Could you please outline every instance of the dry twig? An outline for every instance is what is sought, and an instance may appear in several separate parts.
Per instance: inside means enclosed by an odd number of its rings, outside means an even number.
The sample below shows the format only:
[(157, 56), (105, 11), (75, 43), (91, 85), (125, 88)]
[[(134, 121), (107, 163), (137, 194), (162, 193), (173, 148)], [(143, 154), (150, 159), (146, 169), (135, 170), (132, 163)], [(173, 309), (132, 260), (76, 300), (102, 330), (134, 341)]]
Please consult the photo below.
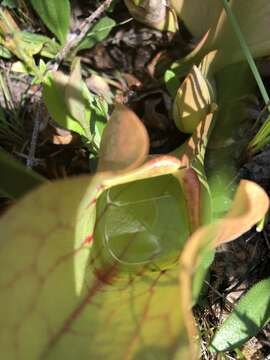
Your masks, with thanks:
[(86, 18), (78, 28), (74, 32), (75, 35), (72, 37), (70, 39), (64, 47), (59, 51), (49, 69), (53, 71), (57, 70), (60, 64), (70, 53), (74, 48), (78, 46), (81, 41), (82, 41), (89, 31), (93, 23), (111, 4), (113, 0), (105, 0), (90, 16)]
[(31, 141), (30, 145), (30, 149), (28, 154), (26, 163), (27, 167), (32, 168), (35, 164), (35, 156), (38, 138), (39, 131), (40, 125), (41, 107), (39, 104), (36, 112), (36, 116), (35, 116), (33, 129)]

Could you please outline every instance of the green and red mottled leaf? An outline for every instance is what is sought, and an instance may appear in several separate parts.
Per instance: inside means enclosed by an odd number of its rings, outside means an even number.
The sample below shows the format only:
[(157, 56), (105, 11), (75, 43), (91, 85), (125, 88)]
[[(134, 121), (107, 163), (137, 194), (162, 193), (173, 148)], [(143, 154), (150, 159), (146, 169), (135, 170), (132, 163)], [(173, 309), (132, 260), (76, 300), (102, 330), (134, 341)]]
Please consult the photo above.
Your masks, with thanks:
[[(149, 160), (139, 168), (119, 173), (109, 172), (99, 173), (93, 177), (85, 177), (53, 183), (38, 189), (30, 194), (8, 212), (1, 219), (0, 226), (3, 230), (0, 245), (1, 273), (0, 277), (2, 326), (0, 337), (2, 352), (8, 358), (72, 358), (76, 355), (82, 359), (109, 357), (113, 359), (143, 357), (149, 352), (171, 357), (177, 351), (187, 354), (187, 342), (180, 313), (177, 307), (175, 312), (169, 311), (178, 301), (179, 291), (177, 269), (169, 272), (158, 270), (153, 272), (143, 266), (139, 268), (140, 274), (118, 271), (118, 263), (108, 266), (100, 266), (101, 257), (91, 253), (93, 242), (98, 242), (94, 229), (96, 214), (96, 202), (102, 191), (118, 184), (125, 183), (171, 173), (179, 169), (180, 161), (172, 157), (164, 156)], [(132, 163), (138, 160), (136, 156), (130, 158), (128, 166), (132, 169)], [(183, 348), (178, 350), (178, 338), (182, 341)], [(110, 341), (113, 333), (115, 340)]]
[[(183, 326), (177, 304), (179, 293), (176, 271), (170, 272), (142, 272), (141, 276), (123, 275), (119, 279), (113, 268), (100, 273), (95, 267), (96, 259), (88, 259), (92, 237), (89, 232), (94, 216), (86, 203), (89, 178), (84, 178), (51, 184), (32, 193), (4, 216), (1, 220), (2, 237), (0, 246), (1, 272), (0, 278), (1, 298), (1, 314), (2, 322), (0, 339), (2, 355), (6, 358), (46, 358), (50, 359), (79, 357), (81, 359), (110, 357), (111, 359), (144, 357), (144, 350), (158, 354), (162, 352), (168, 356), (176, 351), (180, 332)], [(89, 222), (84, 224), (84, 232), (81, 225), (87, 217)], [(85, 208), (85, 214), (79, 208)], [(185, 336), (181, 341), (185, 344)]]
[[(0, 242), (0, 314), (1, 318), (0, 339), (1, 353), (7, 359), (73, 359), (77, 357), (81, 359), (148, 359), (152, 357), (159, 359), (196, 359), (198, 352), (197, 345), (189, 346), (189, 335), (193, 335), (194, 323), (191, 312), (193, 271), (210, 243), (215, 245), (221, 241), (232, 239), (232, 233), (225, 232), (222, 238), (213, 238), (212, 227), (200, 228), (192, 235), (193, 229), (188, 225), (189, 205), (178, 180), (179, 172), (189, 166), (199, 179), (203, 179), (198, 163), (202, 167), (206, 141), (202, 141), (201, 135), (208, 135), (212, 118), (211, 112), (198, 126), (195, 133), (180, 151), (180, 160), (172, 156), (158, 156), (144, 161), (144, 152), (137, 151), (135, 146), (128, 147), (130, 156), (118, 149), (107, 164), (118, 156), (120, 165), (115, 171), (109, 171), (109, 166), (92, 177), (88, 176), (65, 180), (45, 185), (30, 193), (7, 212), (0, 220), (1, 237)], [(262, 205), (254, 208), (248, 197), (251, 191), (240, 192), (235, 206), (226, 219), (213, 226), (218, 232), (224, 230), (224, 224), (233, 230), (233, 237), (245, 231), (263, 216), (268, 206), (268, 198), (257, 185), (257, 197)], [(126, 117), (121, 115), (121, 110), (128, 116), (129, 110), (119, 107), (107, 126), (116, 142), (109, 142), (102, 153), (106, 158), (111, 146), (117, 146), (117, 133), (124, 148), (130, 139), (121, 138), (122, 122), (125, 126)], [(134, 144), (145, 138), (134, 114), (130, 124), (134, 131)], [(178, 281), (179, 271), (177, 260), (181, 252), (181, 282)], [(207, 228), (211, 230), (209, 237)]]

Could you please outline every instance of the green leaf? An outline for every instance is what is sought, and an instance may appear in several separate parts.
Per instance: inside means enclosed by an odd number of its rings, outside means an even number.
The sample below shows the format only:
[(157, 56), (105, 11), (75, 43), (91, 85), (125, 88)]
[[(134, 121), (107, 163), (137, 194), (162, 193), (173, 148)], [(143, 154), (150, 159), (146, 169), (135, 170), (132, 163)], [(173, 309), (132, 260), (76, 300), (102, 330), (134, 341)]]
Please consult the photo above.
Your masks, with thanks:
[(25, 52), (30, 56), (36, 55), (42, 51), (46, 45), (48, 49), (50, 48), (56, 52), (58, 48), (59, 50), (59, 45), (57, 44), (52, 40), (46, 36), (45, 36), (38, 34), (32, 33), (25, 31), (21, 31), (23, 32), (19, 32), (15, 33), (16, 40), (20, 45), (21, 50)]
[(46, 182), (46, 179), (41, 176), (32, 170), (27, 168), (21, 163), (6, 152), (0, 148), (0, 166), (1, 170), (0, 185), (0, 192), (5, 196), (12, 198), (18, 198), (25, 194), (36, 187)]
[[(219, 107), (216, 116), (216, 125), (213, 130), (208, 148), (206, 164), (208, 170), (207, 175), (213, 198), (213, 205), (215, 216), (221, 217), (227, 211), (234, 192), (237, 185), (236, 180), (239, 163), (242, 153), (248, 143), (249, 139), (247, 135), (252, 124), (250, 114), (247, 109), (253, 101), (253, 93), (256, 88), (256, 84), (246, 63), (233, 64), (225, 68), (217, 73), (214, 79)], [(232, 89), (232, 81), (234, 85)]]
[(7, 7), (11, 9), (15, 9), (17, 7), (16, 0), (2, 0), (1, 3), (2, 6)]
[(44, 23), (52, 33), (56, 35), (61, 44), (64, 45), (66, 41), (67, 35), (68, 34), (71, 15), (70, 14), (70, 5), (69, 0), (63, 0), (59, 1), (51, 0), (30, 0), (31, 4)]
[[(11, 67), (11, 71), (20, 73), (29, 74), (27, 75), (31, 74), (33, 76), (36, 74), (28, 68), (26, 64), (20, 61), (17, 61), (13, 63)], [(41, 59), (40, 59), (38, 67), (40, 72), (40, 74), (45, 74), (47, 68), (45, 62)], [(38, 83), (40, 83), (41, 79), (34, 79), (33, 82), (37, 84)]]
[(10, 59), (12, 58), (12, 54), (8, 49), (1, 45), (0, 46), (0, 57), (6, 59)]
[(109, 108), (108, 107), (108, 103), (102, 98), (96, 95), (90, 94), (89, 90), (88, 92), (89, 96), (88, 95), (91, 112), (90, 115), (90, 129), (91, 133), (93, 136), (93, 143), (94, 141), (96, 147), (99, 149), (102, 135), (107, 121)]
[(40, 82), (42, 75), (38, 70), (33, 55), (39, 54), (46, 57), (53, 58), (60, 49), (60, 45), (53, 40), (45, 36), (24, 31), (18, 31), (17, 32), (15, 28), (13, 35), (5, 38), (0, 38), (0, 42), (3, 46), (2, 49), (2, 56), (11, 56), (11, 52), (18, 57), (24, 64), (24, 71), (29, 74), (36, 75)]
[(174, 97), (175, 96), (178, 89), (181, 83), (179, 79), (180, 78), (177, 78), (174, 71), (172, 70), (166, 70), (165, 74), (164, 75), (164, 80), (167, 88), (172, 97)]
[[(76, 57), (72, 65), (72, 70), (65, 88), (64, 98), (69, 112), (72, 117), (78, 121), (82, 128), (83, 128), (88, 139), (91, 137), (90, 132), (89, 120), (89, 115), (87, 112), (87, 107), (86, 98), (83, 93), (83, 87), (86, 87), (82, 79), (81, 73), (81, 69), (80, 60)], [(88, 89), (85, 90), (88, 91)]]
[(92, 27), (90, 31), (76, 49), (76, 52), (81, 51), (79, 50), (89, 49), (99, 42), (103, 41), (109, 34), (112, 29), (116, 24), (115, 20), (114, 20), (109, 17), (106, 16), (101, 19)]
[(255, 336), (270, 319), (270, 279), (266, 279), (259, 282), (246, 293), (235, 306), (232, 312), (218, 330), (214, 336), (211, 343), (211, 351), (229, 351), (240, 346), (247, 341), (250, 337)]
[(35, 55), (39, 53), (43, 56), (50, 58), (53, 58), (60, 49), (60, 45), (53, 39), (53, 40), (46, 36), (38, 34), (31, 33), (26, 31), (21, 31), (23, 32), (16, 33), (17, 40), (24, 51), (30, 56)]
[[(78, 121), (71, 116), (63, 94), (65, 93), (69, 78), (68, 76), (60, 72), (56, 72), (49, 75), (46, 80), (44, 84), (42, 93), (44, 101), (50, 114), (55, 121), (61, 126), (68, 129), (76, 132), (82, 135), (86, 136), (85, 130)], [(78, 95), (81, 96), (81, 94)]]
[(77, 64), (70, 76), (68, 76), (59, 71), (49, 74), (44, 84), (43, 91), (43, 98), (49, 112), (52, 117), (60, 126), (76, 132), (86, 137), (88, 141), (93, 142), (97, 148), (99, 148), (102, 134), (107, 121), (108, 111), (108, 105), (106, 101), (90, 93), (84, 81), (82, 80), (79, 69)]

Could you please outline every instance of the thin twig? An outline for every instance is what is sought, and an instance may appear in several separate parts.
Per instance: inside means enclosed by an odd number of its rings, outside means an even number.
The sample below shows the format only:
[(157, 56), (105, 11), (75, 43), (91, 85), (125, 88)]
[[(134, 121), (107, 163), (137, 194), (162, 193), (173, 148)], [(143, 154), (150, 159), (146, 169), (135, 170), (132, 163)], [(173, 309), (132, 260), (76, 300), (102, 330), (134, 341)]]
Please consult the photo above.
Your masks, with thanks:
[(56, 71), (58, 68), (60, 64), (70, 53), (73, 49), (79, 45), (79, 44), (85, 37), (89, 31), (94, 21), (110, 6), (113, 0), (105, 0), (90, 16), (86, 18), (80, 26), (74, 32), (76, 35), (70, 39), (67, 43), (59, 52), (56, 56), (53, 62), (49, 68), (49, 70)]
[(35, 155), (37, 144), (38, 137), (40, 125), (41, 106), (39, 104), (34, 121), (34, 123), (32, 135), (30, 146), (29, 155), (28, 153), (27, 159), (26, 166), (30, 168), (31, 168), (34, 166), (35, 162)]
[(229, 300), (227, 299), (225, 295), (221, 293), (216, 289), (206, 280), (204, 280), (204, 282), (215, 294), (219, 296), (219, 298), (221, 298), (230, 309), (231, 310), (233, 306), (233, 303)]

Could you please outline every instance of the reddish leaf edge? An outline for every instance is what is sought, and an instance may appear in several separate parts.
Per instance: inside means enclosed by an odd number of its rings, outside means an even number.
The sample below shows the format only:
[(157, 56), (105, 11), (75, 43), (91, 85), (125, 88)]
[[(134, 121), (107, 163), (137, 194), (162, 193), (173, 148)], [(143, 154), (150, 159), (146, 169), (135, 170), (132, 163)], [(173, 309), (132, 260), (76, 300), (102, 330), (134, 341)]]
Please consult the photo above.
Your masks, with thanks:
[(225, 217), (211, 224), (201, 227), (190, 236), (182, 253), (179, 260), (180, 268), (179, 276), (180, 288), (186, 290), (181, 292), (180, 304), (184, 318), (185, 325), (189, 336), (191, 359), (198, 359), (199, 355), (199, 349), (198, 342), (199, 334), (196, 326), (191, 307), (192, 301), (192, 279), (197, 267), (202, 259), (201, 254), (207, 249), (212, 250), (224, 243), (235, 240), (241, 235), (249, 230), (263, 218), (269, 209), (269, 198), (265, 191), (258, 185), (252, 181), (242, 180), (240, 183), (230, 209)]

